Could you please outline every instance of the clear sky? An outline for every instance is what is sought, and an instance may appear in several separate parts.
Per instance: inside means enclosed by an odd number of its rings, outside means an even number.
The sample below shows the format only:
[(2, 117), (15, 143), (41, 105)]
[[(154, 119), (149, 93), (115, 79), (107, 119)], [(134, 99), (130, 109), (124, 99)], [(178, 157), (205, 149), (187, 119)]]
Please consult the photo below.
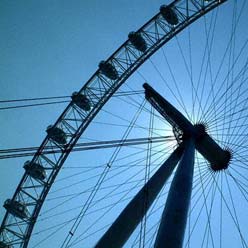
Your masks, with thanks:
[[(63, 0), (15, 1), (1, 0), (0, 7), (0, 100), (46, 97), (53, 96), (70, 96), (74, 91), (79, 90), (82, 86), (96, 70), (99, 62), (109, 57), (127, 38), (128, 33), (139, 28), (154, 15), (158, 12), (160, 6), (170, 1), (154, 0), (143, 1), (113, 0), (80, 0), (67, 1)], [(56, 121), (67, 104), (57, 104), (45, 106), (4, 110), (0, 110), (0, 149), (39, 146), (46, 135), (46, 127)], [(239, 6), (228, 4), (219, 10), (218, 26), (214, 40), (212, 58), (218, 65), (222, 62), (218, 53), (221, 49), (223, 54), (228, 35), (231, 29), (236, 38), (232, 42), (231, 49), (223, 63), (230, 69), (230, 64), (233, 64), (248, 36), (244, 14), (241, 15), (238, 27), (235, 31), (230, 26), (232, 19), (238, 20), (239, 16), (233, 16), (232, 8), (238, 8), (236, 13), (240, 14), (240, 6), (246, 0), (241, 0)], [(24, 172), (22, 167), (25, 161), (31, 158), (0, 159), (0, 203), (1, 207), (7, 198), (11, 198)], [(188, 53), (192, 51), (192, 57), (195, 61), (195, 67), (198, 72), (193, 78), (196, 83), (200, 68), (198, 61), (198, 56), (202, 56), (204, 50), (201, 46), (204, 38), (204, 22), (199, 22), (190, 31), (179, 37), (179, 44), (187, 48), (185, 54), (189, 63)], [(180, 53), (175, 40), (165, 51), (178, 79), (184, 83), (180, 84), (186, 104), (190, 102), (190, 93), (182, 79), (186, 78), (187, 69), (183, 68), (183, 58), (177, 60), (177, 56)], [(230, 126), (227, 120), (222, 128), (228, 129), (223, 136), (215, 121), (213, 134), (226, 145), (227, 135), (236, 134), (237, 126), (247, 124), (246, 119)], [(233, 91), (226, 94), (227, 108), (220, 110), (227, 115), (233, 111), (227, 112), (228, 106), (244, 104), (233, 100), (240, 95), (238, 87), (234, 86)], [(90, 137), (97, 139), (97, 134), (103, 139), (114, 139), (116, 130), (109, 130), (113, 135), (102, 134), (103, 130), (98, 127), (96, 133)], [(157, 72), (153, 78), (156, 68), (146, 70), (146, 64), (140, 71), (148, 79), (160, 78)], [(159, 61), (160, 57), (154, 57), (158, 67), (165, 72), (165, 76), (169, 75), (168, 65)], [(235, 201), (240, 201), (237, 207), (247, 209), (248, 205), (239, 192)], [(135, 89), (142, 89), (136, 85), (145, 82), (135, 74), (132, 79)], [(247, 188), (247, 168), (240, 179), (243, 186)], [(210, 80), (211, 76), (206, 61), (204, 65), (207, 75), (205, 79)], [(237, 241), (241, 237), (235, 237), (232, 247), (241, 247), (241, 243)], [(210, 85), (202, 83), (199, 89), (205, 93), (203, 87), (210, 92)], [(230, 77), (231, 82), (238, 75), (239, 67)], [(5, 212), (0, 206), (0, 219), (1, 221)], [(114, 112), (123, 111), (124, 107), (120, 103), (119, 111), (115, 107)], [(245, 64), (246, 56), (242, 55), (240, 64)], [(90, 161), (94, 156), (90, 153), (85, 160)], [(222, 84), (218, 81), (214, 94), (218, 94), (217, 88)], [(217, 67), (212, 66), (213, 75), (216, 75)], [(78, 158), (76, 154), (71, 162), (75, 164)], [(232, 199), (227, 195), (228, 204), (232, 205)], [(247, 3), (242, 13), (248, 13)], [(220, 218), (216, 211), (212, 218)], [(192, 44), (188, 43), (189, 36), (192, 36)], [(216, 206), (225, 203), (217, 200)], [(190, 103), (188, 109), (190, 113), (193, 107)], [(230, 228), (236, 229), (235, 224), (231, 223)], [(241, 54), (247, 54), (247, 46)], [(243, 80), (247, 84), (245, 80), (247, 74), (243, 73)], [(240, 156), (246, 154), (243, 150), (239, 154)], [(206, 23), (210, 27), (210, 17)], [(225, 69), (220, 73), (226, 76)], [(1, 102), (0, 107), (8, 106)], [(210, 188), (212, 195), (214, 195), (214, 189)], [(248, 234), (246, 229), (241, 235)], [(247, 133), (243, 131), (242, 135), (246, 137)], [(198, 106), (195, 111), (202, 111)], [(193, 120), (197, 118), (191, 113)], [(236, 3), (236, 1), (229, 0), (228, 2)], [(245, 161), (241, 166), (247, 166)], [(228, 209), (222, 212), (228, 214)], [(223, 188), (228, 189), (227, 183)], [(242, 100), (247, 101), (242, 95)], [(204, 75), (200, 81), (204, 81)], [(245, 146), (247, 142), (242, 140)], [(247, 105), (242, 105), (246, 109)], [(236, 210), (231, 210), (233, 214)], [(207, 232), (212, 233), (206, 228)]]
[[(28, 1), (24, 3), (19, 1), (0, 1), (0, 45), (1, 51), (0, 70), (1, 100), (18, 99), (48, 96), (69, 96), (75, 91), (81, 88), (84, 83), (95, 71), (99, 62), (107, 57), (125, 41), (129, 32), (138, 28), (156, 12), (163, 1), (132, 1), (91, 1), (86, 0), (82, 1)], [(55, 105), (47, 107), (1, 111), (1, 139), (0, 143), (1, 149), (21, 147), (39, 146), (45, 135), (45, 130), (48, 125), (54, 122), (62, 111), (65, 105)], [(11, 196), (23, 172), (22, 166), (25, 159), (1, 160), (1, 206), (6, 198)], [(1, 208), (1, 217), (3, 212)]]

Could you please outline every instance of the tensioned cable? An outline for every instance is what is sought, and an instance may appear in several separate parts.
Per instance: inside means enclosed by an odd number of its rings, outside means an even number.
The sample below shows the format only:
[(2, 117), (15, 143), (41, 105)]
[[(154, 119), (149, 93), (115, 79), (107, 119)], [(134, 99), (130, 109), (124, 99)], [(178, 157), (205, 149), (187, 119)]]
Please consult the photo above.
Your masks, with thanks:
[[(75, 241), (80, 238), (78, 237), (73, 243), (74, 244), (78, 243), (80, 240), (79, 241)], [(109, 210), (108, 209), (108, 211), (109, 211)]]
[[(102, 177), (100, 177), (96, 185), (95, 184), (95, 188), (90, 195), (86, 202), (83, 206), (72, 227), (69, 232), (69, 233), (64, 240), (61, 247), (68, 247), (74, 234), (78, 228), (86, 212), (90, 206), (98, 191), (100, 187), (104, 181), (106, 176), (112, 165), (115, 161), (121, 149), (121, 146), (120, 146), (116, 148), (114, 152), (110, 158), (108, 163), (103, 172)], [(143, 109), (146, 101), (144, 100), (137, 112), (135, 114), (130, 122), (130, 125), (125, 132), (122, 138), (122, 142), (124, 143), (131, 131)], [(70, 244), (73, 245), (73, 243), (77, 241), (77, 238)]]
[[(151, 206), (151, 210), (150, 208), (148, 215), (147, 213), (147, 218), (148, 218), (154, 214), (155, 213), (162, 209), (164, 207), (164, 203), (159, 205), (157, 208), (158, 202), (163, 196), (164, 196), (168, 194), (168, 191), (164, 192), (165, 190), (166, 184), (168, 183), (165, 183), (159, 193), (157, 198), (155, 200), (153, 204), (153, 206)], [(134, 240), (134, 241), (131, 248), (133, 248), (138, 242), (138, 240), (139, 234), (137, 234), (135, 239)], [(149, 229), (147, 232), (147, 234), (153, 230), (154, 228), (154, 226), (158, 226), (158, 225), (160, 221), (160, 220), (151, 227)], [(153, 236), (155, 237), (157, 235), (155, 235), (156, 233), (156, 229)], [(148, 242), (151, 240), (149, 239), (147, 242)]]
[(178, 98), (174, 92), (171, 88), (168, 82), (165, 78), (161, 72), (155, 64), (150, 58), (149, 60), (151, 64), (154, 68), (157, 73), (165, 85), (169, 90), (170, 92), (177, 101), (179, 105), (183, 108), (188, 118), (190, 119), (190, 115), (189, 115), (187, 110), (184, 104), (184, 102), (181, 103), (180, 99), (178, 99)]
[(53, 96), (51, 97), (44, 97), (30, 98), (16, 99), (4, 100), (0, 100), (0, 103), (4, 103), (19, 102), (35, 101), (45, 100), (56, 99), (66, 98), (70, 98), (72, 96)]
[[(26, 102), (39, 101), (46, 100), (63, 99), (70, 98), (70, 96), (58, 96), (56, 97), (49, 97), (31, 98), (18, 99), (4, 100), (0, 100), (0, 104), (6, 103), (21, 102)], [(34, 107), (48, 105), (54, 104), (67, 103), (71, 101), (72, 100), (65, 100), (63, 101), (47, 102), (30, 104), (22, 105), (8, 106), (4, 107), (0, 107), (0, 110), (5, 110), (23, 108)], [(122, 92), (120, 91), (113, 95), (113, 97), (127, 96), (132, 95), (142, 94), (145, 92), (142, 90), (136, 91), (124, 91)]]
[[(137, 175), (133, 175), (133, 176), (129, 178), (124, 182), (122, 183), (123, 185), (130, 181), (130, 180), (136, 176)], [(110, 193), (107, 194), (112, 194), (112, 196), (114, 195), (112, 193), (117, 189), (119, 188), (118, 184), (113, 190), (112, 189)], [(106, 196), (101, 197), (103, 198), (97, 200), (96, 203), (97, 203), (103, 199), (106, 199)], [(73, 220), (76, 219), (74, 218), (71, 220), (69, 220), (69, 222)], [(144, 170), (137, 172), (140, 173)], [(68, 221), (65, 222), (68, 223)], [(45, 228), (44, 232), (46, 230)], [(154, 169), (156, 169), (155, 167)], [(93, 205), (95, 205), (94, 203)], [(54, 227), (56, 227), (55, 225)], [(63, 226), (63, 223), (62, 224)]]
[[(187, 246), (190, 241), (190, 237), (192, 236), (195, 229), (199, 220), (206, 203), (205, 204), (205, 200), (203, 200), (201, 207), (198, 213), (194, 222), (193, 224), (192, 222), (192, 229), (190, 231), (189, 237), (185, 245)], [(206, 188), (207, 192), (205, 196), (208, 197), (211, 191), (211, 189), (213, 186), (214, 185), (210, 184), (211, 182), (209, 173), (205, 172), (208, 176), (205, 176), (205, 182), (203, 182), (203, 185), (206, 181), (207, 183), (207, 185), (205, 185), (205, 190)], [(193, 212), (196, 207), (197, 204), (200, 203), (200, 199), (202, 198), (202, 194), (199, 194), (199, 196), (195, 201), (195, 203), (190, 210), (190, 212)], [(207, 191), (207, 189), (208, 185), (209, 187)], [(199, 184), (201, 184), (200, 182)]]
[[(156, 236), (155, 234), (157, 231), (156, 229), (158, 229), (159, 223), (160, 221), (157, 222), (157, 223), (150, 228), (147, 232), (147, 234), (151, 232), (154, 228), (155, 229), (154, 232), (153, 232), (154, 234), (150, 236), (152, 237), (145, 243), (149, 243), (150, 241), (150, 246), (149, 246), (150, 248), (153, 247), (152, 244), (153, 241), (151, 240)], [(164, 206), (164, 203), (160, 204), (154, 211), (155, 205), (154, 203), (153, 210), (152, 208), (149, 214), (148, 213), (148, 217), (149, 217), (159, 210), (163, 210)], [(162, 192), (160, 192), (161, 196), (169, 194), (168, 193), (168, 191), (162, 194), (161, 193), (162, 193), (163, 190), (164, 192), (165, 185), (162, 190), (160, 191)], [(134, 243), (132, 247), (134, 247), (135, 243)], [(198, 200), (195, 201), (198, 202)], [(137, 240), (136, 243), (138, 242)], [(158, 200), (157, 198), (156, 200)]]
[[(219, 9), (217, 7), (217, 10), (213, 12), (210, 19), (211, 21), (209, 25), (209, 29), (207, 26), (207, 22), (205, 16), (203, 16), (205, 36), (205, 46), (203, 54), (201, 61), (201, 63), (199, 75), (197, 81), (196, 87), (196, 91), (197, 93), (199, 88), (199, 93), (199, 97), (195, 96), (194, 98), (193, 105), (193, 110), (196, 103), (196, 100), (198, 100), (199, 108), (198, 106), (198, 111), (195, 112), (197, 121), (201, 121), (199, 119), (200, 111), (203, 115), (204, 111), (203, 104), (203, 97), (205, 89), (206, 84), (207, 86), (206, 80), (208, 72), (209, 70), (211, 84), (213, 84), (212, 81), (212, 72), (210, 60), (211, 53), (214, 41), (214, 33)], [(202, 87), (200, 90), (199, 87), (201, 81)], [(206, 68), (204, 70), (204, 64)]]
[[(163, 208), (164, 206), (164, 204), (162, 204), (157, 208), (154, 210), (155, 207), (157, 202), (160, 198), (168, 193), (169, 192), (166, 192), (162, 194), (162, 192), (165, 186), (164, 186), (162, 190), (160, 191), (159, 195), (155, 201), (155, 203), (150, 211), (150, 212), (148, 216), (149, 217), (159, 210)], [(87, 238), (89, 236), (85, 236), (87, 237), (81, 239), (77, 241), (78, 242), (74, 244), (76, 244), (81, 241)], [(135, 241), (133, 241), (137, 243), (138, 241), (138, 239), (139, 233), (136, 237)], [(152, 230), (150, 228), (147, 233), (148, 233)]]
[[(112, 169), (112, 173), (114, 170), (118, 170), (123, 169), (123, 171), (119, 171), (119, 173), (123, 173), (121, 172), (126, 171), (127, 168), (135, 166), (138, 164), (142, 163), (146, 160), (144, 158), (140, 159), (140, 158), (137, 159), (132, 161), (132, 163), (129, 167), (125, 167), (121, 166), (121, 168), (116, 162), (116, 166), (113, 168)], [(145, 151), (138, 152), (132, 153), (127, 157), (130, 158), (134, 156), (132, 155), (139, 155)], [(55, 183), (56, 183), (63, 180), (67, 179), (71, 176), (67, 176), (55, 181)], [(62, 189), (67, 188), (67, 186), (62, 188), (55, 190), (57, 191), (53, 191), (49, 194), (52, 194)], [(159, 148), (159, 150), (160, 151), (155, 151), (153, 154), (153, 156), (157, 155), (161, 153)], [(100, 168), (100, 169), (107, 166), (107, 163), (105, 163), (101, 165), (98, 169)], [(122, 158), (119, 159), (115, 161), (118, 162), (122, 161), (126, 159), (126, 157)], [(99, 175), (95, 175), (95, 172), (94, 175), (86, 180), (90, 179), (90, 180)], [(153, 146), (157, 148), (158, 148), (162, 146), (164, 144), (158, 144), (160, 145)], [(72, 182), (74, 183), (68, 186), (71, 186), (76, 184), (79, 182)], [(167, 153), (162, 153), (162, 155), (165, 155)], [(153, 161), (157, 161), (158, 158), (155, 158), (157, 159)], [(80, 175), (80, 173), (76, 174), (79, 175)], [(78, 181), (81, 182), (82, 182), (82, 180)], [(105, 182), (107, 181), (109, 180), (105, 180)], [(161, 157), (160, 155), (159, 158)], [(83, 181), (85, 181), (84, 179)]]
[(35, 107), (54, 104), (67, 103), (71, 101), (67, 100), (66, 101), (62, 101), (42, 103), (32, 104), (23, 105), (15, 106), (1, 107), (0, 110), (4, 110), (15, 109), (22, 108)]
[[(209, 210), (207, 204), (207, 198), (205, 190), (207, 190), (207, 189), (206, 185), (204, 188), (203, 177), (202, 179), (201, 167), (200, 169), (198, 165), (199, 178), (201, 187), (198, 188), (202, 190), (202, 195), (201, 193), (200, 197), (203, 196), (203, 205), (205, 208), (205, 209), (207, 216), (207, 222), (205, 228), (203, 243), (205, 238), (207, 227), (209, 227), (211, 238), (211, 240), (213, 240), (212, 233), (210, 225), (210, 215)], [(211, 185), (207, 194), (208, 195), (210, 191), (212, 186)], [(199, 164), (198, 157), (197, 158), (198, 163), (196, 164)]]
[(216, 185), (219, 192), (228, 212), (229, 213), (232, 220), (238, 231), (243, 245), (244, 238), (241, 232), (240, 231), (238, 223), (237, 223), (233, 214), (226, 199), (223, 194), (224, 193), (220, 190), (219, 186), (214, 177), (213, 176), (213, 180)]
[[(233, 176), (231, 172), (229, 170), (227, 173), (233, 180), (237, 186), (243, 196), (248, 203), (248, 196), (247, 198), (248, 194), (248, 189), (247, 191), (244, 187), (248, 185), (244, 185), (244, 183), (240, 180), (239, 180)], [(246, 196), (245, 194), (246, 192)]]
[[(234, 33), (234, 39), (231, 40), (231, 44), (229, 53), (228, 66), (228, 72), (231, 68), (231, 65), (234, 63), (235, 59), (236, 41), (235, 42), (236, 27), (237, 9), (237, 4), (234, 0), (234, 4), (232, 16), (232, 28), (231, 32)], [(234, 105), (234, 109), (230, 104), (228, 106), (228, 102), (232, 102), (233, 96), (233, 87), (231, 87), (230, 95), (228, 96), (226, 95), (225, 103), (225, 107), (224, 111), (225, 115), (235, 111), (237, 105)], [(234, 70), (231, 70), (231, 76), (229, 73), (226, 83), (226, 89), (231, 83), (231, 86), (233, 86), (234, 72)], [(233, 116), (232, 114), (231, 116), (228, 124), (229, 130), (228, 128), (228, 133), (230, 132), (231, 124)], [(223, 127), (224, 127), (226, 123), (225, 119), (224, 117), (223, 123)], [(229, 137), (225, 137), (225, 142), (229, 140)], [(240, 96), (235, 96), (235, 99), (238, 99), (239, 97)]]
[[(49, 97), (42, 97), (30, 98), (16, 99), (4, 100), (0, 100), (0, 103), (6, 103), (15, 102), (19, 102), (36, 101), (45, 100), (56, 99), (67, 98), (71, 98), (71, 96), (53, 96)], [(126, 95), (135, 94), (143, 93), (145, 91), (141, 90), (140, 91), (136, 90), (138, 91), (120, 91), (114, 94), (115, 97), (118, 96)]]
[[(234, 33), (232, 32), (226, 48), (223, 56), (221, 60), (221, 62), (218, 68), (214, 81), (214, 83), (216, 82), (222, 68), (225, 63), (224, 62), (225, 58), (227, 55), (228, 50), (230, 46), (231, 40), (233, 37)], [(218, 95), (221, 91), (223, 87), (223, 82), (220, 87), (217, 90), (217, 92), (215, 96), (216, 100), (216, 102), (219, 102), (220, 99), (217, 98)], [(238, 25), (241, 15), (241, 14), (245, 8), (244, 9), (245, 4), (245, 0), (241, 9), (241, 11), (237, 19), (237, 22), (236, 22)], [(207, 113), (209, 112), (212, 106), (212, 104), (210, 104), (206, 112)], [(211, 92), (209, 92), (206, 103), (207, 103), (210, 96)], [(206, 109), (206, 105), (205, 103), (204, 109)], [(234, 64), (231, 68), (233, 71), (233, 69)], [(228, 72), (228, 74), (230, 73), (232, 72)], [(201, 115), (200, 120), (202, 117)], [(238, 58), (240, 56), (239, 54)], [(237, 58), (236, 59), (237, 61)], [(236, 64), (236, 61), (235, 62)]]
[[(145, 246), (146, 231), (147, 219), (147, 215), (146, 211), (147, 207), (147, 203), (149, 196), (149, 194), (147, 186), (147, 181), (149, 181), (150, 175), (151, 154), (151, 148), (152, 144), (150, 143), (148, 143), (147, 148), (146, 160), (145, 175), (144, 182), (145, 190), (143, 206), (142, 206), (143, 218), (141, 219), (140, 228), (140, 235), (139, 248), (143, 247), (144, 248)], [(152, 138), (153, 132), (152, 133), (154, 122), (154, 109), (152, 105), (151, 106), (151, 111), (148, 130), (148, 137), (151, 138)]]
[[(204, 94), (207, 76), (207, 72), (209, 71), (210, 80), (211, 84), (211, 93), (213, 104), (214, 113), (214, 117), (216, 117), (216, 101), (214, 95), (213, 70), (211, 63), (212, 60), (211, 57), (213, 53), (213, 46), (214, 42), (216, 25), (218, 17), (219, 9), (217, 9), (216, 12), (215, 16), (212, 15), (211, 22), (209, 29), (209, 32), (207, 29), (207, 25), (205, 15), (204, 18), (204, 26), (205, 32), (207, 39), (206, 43), (207, 61), (206, 70), (204, 76), (204, 81), (201, 94), (200, 99), (202, 99)], [(218, 133), (216, 130), (216, 126), (214, 126), (214, 128), (216, 135), (215, 135), (218, 139)], [(202, 110), (202, 116), (204, 111), (205, 110)], [(211, 30), (212, 28), (212, 32)], [(211, 38), (210, 36), (211, 34)]]
[[(121, 172), (122, 174), (124, 172), (128, 169), (124, 168), (123, 167), (121, 171), (120, 171), (118, 167), (118, 171), (114, 174), (111, 177), (111, 178), (106, 179), (105, 182), (107, 182), (114, 177), (119, 176)], [(85, 182), (85, 180), (84, 180), (82, 181), (81, 181), (74, 183), (71, 185), (69, 185), (65, 187), (64, 188), (66, 188), (73, 186), (74, 186), (80, 183)], [(137, 162), (135, 163), (139, 163), (140, 161), (144, 161), (143, 157), (142, 159), (136, 160)], [(128, 181), (126, 181), (126, 184), (130, 180), (134, 177), (136, 176), (133, 176), (128, 178)], [(154, 161), (160, 160), (163, 155), (164, 157), (164, 154), (159, 157), (155, 159), (157, 160)], [(61, 190), (62, 188), (59, 188), (59, 189), (54, 192), (56, 192)], [(94, 188), (90, 187), (92, 188), (87, 188), (86, 190), (92, 189), (91, 190)], [(138, 173), (140, 173), (145, 169), (143, 169)], [(82, 192), (80, 192), (80, 194), (85, 192), (85, 190)], [(73, 195), (72, 198), (68, 198), (71, 199), (75, 198), (74, 197)], [(99, 174), (95, 177), (96, 179), (98, 175), (99, 176)], [(92, 177), (88, 178), (91, 179), (92, 179)], [(156, 154), (157, 153), (153, 154), (156, 155)], [(67, 201), (66, 199), (65, 203)], [(112, 172), (113, 174), (113, 169)], [(139, 174), (134, 174), (137, 175)], [(156, 169), (155, 167), (154, 169)], [(87, 178), (86, 180), (88, 180)], [(53, 191), (52, 193), (54, 193)]]
[(224, 176), (225, 174), (226, 184), (228, 189), (229, 197), (231, 202), (231, 206), (233, 210), (233, 216), (236, 222), (238, 232), (239, 232), (240, 237), (242, 241), (242, 246), (244, 247), (248, 247), (248, 246), (244, 237), (244, 235), (241, 231), (239, 220), (237, 214), (237, 212), (235, 206), (233, 196), (229, 182), (228, 177), (227, 179), (227, 175), (225, 172)]
[[(101, 230), (105, 229), (111, 225), (112, 224), (109, 224), (105, 225), (100, 229), (89, 234), (87, 236), (80, 239), (74, 244), (71, 246), (73, 246), (86, 239), (93, 235), (97, 232)], [(162, 209), (164, 205), (163, 204), (161, 205), (152, 212), (151, 211), (150, 215), (156, 214), (155, 213)], [(163, 196), (167, 194), (167, 193), (167, 192), (160, 195), (159, 196), (156, 200), (157, 200)], [(150, 228), (148, 232), (150, 232), (151, 231), (153, 227), (151, 228)], [(159, 223), (154, 224), (156, 225)]]
[[(72, 151), (81, 151), (90, 150), (101, 149), (117, 147), (126, 146), (140, 145), (150, 143), (155, 143), (167, 141), (173, 141), (175, 137), (171, 136), (162, 136), (160, 137), (144, 138), (128, 139), (124, 140), (126, 141), (118, 140), (104, 141), (96, 142), (92, 142), (82, 143), (76, 144)], [(26, 148), (20, 148), (10, 149), (0, 150), (0, 154), (4, 155), (0, 155), (0, 159), (14, 158), (19, 157), (31, 156), (35, 154), (38, 149), (38, 147), (30, 147)], [(54, 150), (52, 146), (47, 146), (42, 152), (42, 154), (48, 154), (61, 153), (61, 149), (55, 149)], [(64, 150), (65, 152), (66, 150), (66, 146)]]

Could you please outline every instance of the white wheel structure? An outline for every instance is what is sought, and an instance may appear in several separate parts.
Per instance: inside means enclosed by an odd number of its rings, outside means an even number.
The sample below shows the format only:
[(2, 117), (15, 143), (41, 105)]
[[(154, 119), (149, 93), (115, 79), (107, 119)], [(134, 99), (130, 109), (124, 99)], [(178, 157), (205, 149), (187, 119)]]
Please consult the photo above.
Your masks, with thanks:
[[(248, 32), (245, 24), (248, 5), (247, 0), (176, 0), (163, 7), (160, 11), (138, 30), (131, 30), (126, 42), (109, 57), (99, 64), (99, 68), (77, 93), (72, 95), (72, 100), (55, 123), (48, 127), (46, 138), (30, 160), (25, 165), (25, 173), (14, 194), (5, 204), (6, 212), (1, 226), (0, 247), (94, 247), (125, 207), (149, 180), (177, 147), (181, 141), (180, 130), (171, 127), (171, 123), (160, 115), (145, 98), (143, 83), (147, 82), (182, 113), (193, 124), (204, 124), (208, 133), (220, 147), (231, 151), (232, 157), (227, 168), (214, 167), (196, 150), (195, 155), (193, 185), (184, 238), (183, 247), (248, 247), (247, 211), (248, 205), (247, 137), (248, 117), (247, 82), (248, 70)], [(170, 185), (174, 175), (172, 175), (159, 192), (149, 209), (125, 243), (124, 247), (154, 247), (155, 241)], [(149, 196), (149, 187), (144, 197), (140, 213), (144, 212)], [(108, 243), (108, 247), (116, 247)], [(169, 243), (163, 247), (171, 247)], [(180, 189), (184, 190), (183, 182)]]

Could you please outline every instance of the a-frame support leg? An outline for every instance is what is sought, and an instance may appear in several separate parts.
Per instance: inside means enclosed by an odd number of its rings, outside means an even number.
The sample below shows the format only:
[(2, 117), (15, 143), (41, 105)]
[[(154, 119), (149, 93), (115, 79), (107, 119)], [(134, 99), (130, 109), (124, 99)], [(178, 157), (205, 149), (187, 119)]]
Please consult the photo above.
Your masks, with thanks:
[[(144, 216), (164, 185), (167, 179), (169, 178), (178, 162), (183, 152), (182, 146), (179, 146), (169, 157), (164, 163), (143, 187), (130, 202), (121, 213), (107, 231), (98, 242), (94, 248), (121, 248), (141, 221)], [(144, 209), (144, 200), (146, 195), (148, 196), (146, 200), (146, 209)]]
[(155, 248), (181, 248), (183, 245), (184, 236), (187, 220), (188, 209), (189, 209), (191, 195), (193, 178), (195, 146), (193, 138), (185, 141), (185, 145), (184, 152), (180, 161), (176, 172), (171, 185), (162, 217), (158, 232), (155, 243)]

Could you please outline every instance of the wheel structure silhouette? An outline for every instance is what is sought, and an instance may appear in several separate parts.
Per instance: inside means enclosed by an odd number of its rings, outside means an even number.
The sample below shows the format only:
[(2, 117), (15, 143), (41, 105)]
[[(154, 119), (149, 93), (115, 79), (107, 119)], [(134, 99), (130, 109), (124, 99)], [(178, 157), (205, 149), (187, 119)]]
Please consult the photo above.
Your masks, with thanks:
[[(176, 123), (158, 107), (150, 103), (142, 85), (147, 82), (166, 99), (195, 126), (200, 127), (224, 150), (230, 155), (228, 163), (222, 167), (210, 163), (199, 149), (194, 150), (194, 161), (191, 199), (186, 212), (187, 222), (181, 247), (248, 247), (246, 223), (248, 219), (246, 211), (248, 206), (247, 137), (248, 103), (247, 99), (248, 35), (244, 21), (248, 3), (244, 0), (176, 0), (168, 4), (161, 6), (159, 12), (138, 30), (130, 32), (127, 40), (107, 59), (99, 63), (99, 68), (80, 90), (72, 94), (71, 101), (56, 122), (47, 128), (47, 136), (30, 161), (24, 164), (25, 172), (13, 196), (5, 202), (6, 213), (1, 226), (0, 247), (105, 247), (98, 243), (132, 199), (142, 191), (141, 199), (117, 230), (117, 240), (132, 223), (134, 212), (140, 212), (139, 221), (120, 247), (160, 247), (156, 241), (169, 190), (176, 171), (173, 166), (169, 179), (161, 184), (154, 201), (150, 203), (153, 187), (149, 189), (149, 182), (161, 168), (185, 143), (188, 139), (180, 127), (180, 123)], [(185, 187), (183, 179), (179, 184), (179, 191), (184, 193)], [(112, 239), (108, 247), (117, 247)], [(177, 201), (173, 197), (171, 202)]]

